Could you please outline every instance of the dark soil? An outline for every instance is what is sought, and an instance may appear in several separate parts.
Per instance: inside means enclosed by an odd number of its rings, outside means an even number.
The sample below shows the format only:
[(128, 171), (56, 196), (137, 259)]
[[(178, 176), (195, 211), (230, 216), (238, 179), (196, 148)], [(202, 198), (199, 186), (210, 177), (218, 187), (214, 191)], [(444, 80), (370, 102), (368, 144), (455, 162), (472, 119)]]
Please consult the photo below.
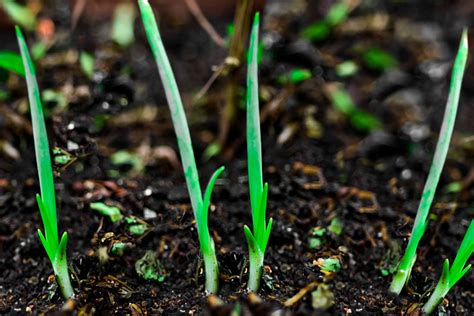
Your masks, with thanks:
[[(247, 248), (242, 226), (251, 222), (248, 192), (244, 120), (240, 120), (231, 135), (232, 158), (201, 159), (205, 148), (218, 134), (218, 109), (224, 81), (216, 83), (205, 100), (187, 108), (202, 184), (220, 164), (227, 167), (223, 178), (216, 184), (209, 219), (221, 269), (219, 297), (204, 296), (202, 268), (192, 211), (177, 157), (177, 147), (162, 89), (138, 20), (137, 25), (138, 40), (127, 52), (96, 38), (86, 39), (91, 26), (81, 24), (70, 39), (55, 46), (38, 65), (41, 89), (60, 89), (69, 99), (68, 109), (62, 109), (54, 102), (46, 103), (51, 144), (69, 153), (75, 159), (67, 166), (55, 164), (60, 231), (69, 232), (68, 255), (78, 300), (64, 302), (57, 289), (50, 265), (35, 230), (42, 227), (34, 195), (39, 191), (24, 81), (16, 79), (1, 84), (10, 90), (10, 99), (0, 103), (1, 144), (9, 143), (19, 155), (0, 154), (0, 314), (50, 313), (93, 314), (241, 315), (376, 314), (418, 314), (440, 274), (443, 258), (453, 259), (474, 212), (474, 129), (472, 125), (474, 93), (473, 62), (466, 72), (455, 134), (431, 214), (431, 221), (418, 252), (418, 258), (409, 283), (398, 299), (387, 295), (391, 270), (406, 246), (435, 145), (448, 90), (450, 69), (463, 25), (473, 27), (474, 7), (469, 1), (434, 1), (430, 6), (421, 1), (384, 1), (376, 5), (364, 0), (351, 14), (349, 20), (323, 41), (311, 44), (297, 36), (300, 29), (324, 14), (331, 1), (324, 1), (292, 16), (272, 1), (268, 2), (266, 21), (277, 21), (283, 32), (269, 22), (261, 36), (269, 42), (261, 68), (262, 109), (279, 97), (284, 89), (293, 89), (277, 111), (270, 111), (262, 125), (265, 182), (269, 182), (268, 216), (275, 220), (265, 260), (265, 272), (259, 296), (246, 294)], [(186, 104), (192, 104), (192, 92), (199, 90), (211, 75), (210, 67), (224, 58), (226, 52), (215, 47), (201, 29), (195, 24), (165, 31), (164, 37)], [(336, 112), (323, 92), (329, 82), (342, 81), (360, 107), (382, 119), (383, 129), (366, 134), (353, 128), (344, 116)], [(439, 310), (452, 315), (473, 315), (473, 273), (468, 273), (449, 293)], [(366, 69), (353, 47), (358, 44), (380, 46), (398, 58), (398, 69), (383, 72)], [(115, 223), (89, 208), (92, 201), (118, 206), (124, 215), (145, 226), (144, 234), (133, 234), (125, 221)], [(150, 249), (158, 257), (164, 281), (145, 280), (138, 275), (134, 264)], [(89, 81), (81, 72), (77, 61), (69, 62), (65, 55), (85, 49), (95, 52), (96, 63), (94, 78)], [(277, 76), (297, 66), (312, 70), (313, 78), (293, 88), (278, 83)], [(327, 284), (334, 295), (334, 305), (325, 310), (314, 310), (311, 295), (319, 284)], [(347, 24), (377, 14), (384, 14), (389, 21), (376, 30), (366, 28), (352, 34)], [(356, 76), (342, 80), (334, 71), (335, 64), (354, 58), (361, 66)], [(126, 149), (142, 162), (136, 165), (112, 163), (113, 153)], [(322, 273), (317, 259), (336, 258), (342, 264), (338, 272)], [(337, 234), (327, 229), (335, 217), (343, 223), (342, 233)], [(295, 125), (295, 134), (282, 144), (282, 132)], [(452, 194), (446, 188), (456, 180), (463, 185)], [(316, 248), (314, 231), (327, 230)], [(120, 242), (126, 245), (122, 252), (114, 253), (113, 247)], [(13, 36), (7, 45), (16, 50)], [(299, 300), (294, 297), (301, 290), (303, 294)], [(57, 18), (58, 30), (64, 22)]]

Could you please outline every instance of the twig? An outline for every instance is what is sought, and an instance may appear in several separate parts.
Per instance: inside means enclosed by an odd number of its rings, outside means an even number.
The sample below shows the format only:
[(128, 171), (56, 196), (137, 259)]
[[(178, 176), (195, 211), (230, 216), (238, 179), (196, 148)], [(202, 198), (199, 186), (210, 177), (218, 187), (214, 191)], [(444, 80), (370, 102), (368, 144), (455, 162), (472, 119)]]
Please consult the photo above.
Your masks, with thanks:
[(196, 1), (197, 0), (185, 0), (186, 3), (190, 11), (204, 30), (208, 33), (211, 38), (217, 45), (221, 47), (226, 48), (226, 44), (225, 41), (218, 33), (204, 15)]
[(319, 282), (314, 281), (312, 282), (303, 288), (295, 295), (284, 302), (284, 307), (290, 307), (294, 305), (299, 301), (310, 291), (316, 287), (319, 283)]
[(87, 0), (78, 0), (75, 4), (73, 9), (72, 16), (71, 21), (72, 19), (71, 26), (71, 30), (73, 30), (75, 29), (80, 18), (81, 17), (85, 7)]

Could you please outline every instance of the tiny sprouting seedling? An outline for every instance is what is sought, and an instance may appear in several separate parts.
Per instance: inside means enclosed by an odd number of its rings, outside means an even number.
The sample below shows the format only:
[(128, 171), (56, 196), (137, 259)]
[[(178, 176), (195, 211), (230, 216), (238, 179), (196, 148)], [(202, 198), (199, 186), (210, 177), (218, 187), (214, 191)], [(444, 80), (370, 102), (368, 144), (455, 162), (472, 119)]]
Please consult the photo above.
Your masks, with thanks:
[(380, 128), (382, 125), (381, 121), (376, 117), (367, 112), (360, 109), (354, 104), (354, 102), (348, 92), (344, 89), (342, 85), (336, 84), (326, 84), (326, 90), (333, 107), (338, 111), (345, 115), (350, 121), (353, 126), (357, 129), (365, 132), (369, 132), (376, 129)]
[(243, 226), (249, 249), (249, 275), (248, 288), (252, 291), (256, 292), (259, 288), (263, 270), (264, 256), (272, 226), (272, 218), (266, 225), (266, 212), (268, 189), (268, 182), (263, 185), (262, 164), (261, 137), (260, 132), (259, 98), (258, 83), (258, 43), (259, 15), (258, 12), (255, 16), (251, 33), (248, 57), (247, 92), (247, 135), (248, 169), (249, 185), (252, 219), (253, 234), (247, 225)]
[(472, 220), (466, 232), (460, 247), (457, 253), (454, 261), (451, 267), (449, 265), (449, 259), (446, 258), (443, 264), (443, 268), (441, 276), (434, 291), (431, 295), (427, 303), (422, 308), (423, 313), (427, 314), (431, 314), (450, 290), (471, 268), (471, 264), (466, 265), (470, 257), (474, 251), (474, 220)]
[(123, 48), (130, 46), (135, 40), (134, 29), (134, 24), (136, 17), (136, 11), (135, 6), (131, 3), (123, 2), (118, 4), (114, 12), (112, 25), (111, 36), (112, 40)]
[(29, 31), (33, 31), (37, 24), (37, 20), (36, 15), (29, 7), (20, 4), (15, 0), (0, 0), (0, 5), (13, 22), (21, 26)]
[(312, 41), (319, 41), (325, 39), (330, 33), (333, 28), (346, 20), (352, 8), (344, 1), (341, 1), (336, 3), (329, 9), (328, 13), (324, 19), (315, 22), (302, 30), (301, 35), (302, 37)]
[(455, 121), (458, 106), (464, 71), (468, 55), (468, 50), (467, 31), (464, 31), (461, 38), (460, 44), (454, 64), (447, 103), (443, 120), (431, 167), (425, 184), (415, 220), (413, 229), (404, 255), (400, 262), (389, 289), (389, 292), (398, 295), (401, 291), (408, 280), (413, 266), (416, 260), (416, 250), (421, 239), (426, 230), (428, 223), (428, 215), (447, 155)]
[(40, 95), (33, 63), (30, 57), (28, 48), (20, 28), (17, 25), (16, 32), (19, 45), (25, 70), (33, 129), (35, 152), (39, 178), (41, 195), (36, 195), (37, 202), (39, 207), (40, 213), (44, 228), (44, 233), (38, 228), (38, 234), (41, 241), (52, 264), (53, 268), (59, 287), (64, 298), (69, 298), (74, 296), (74, 292), (71, 283), (68, 268), (66, 254), (66, 248), (68, 237), (67, 231), (63, 233), (60, 240), (58, 235), (56, 201), (50, 151)]
[(142, 19), (148, 40), (155, 58), (158, 69), (166, 95), (171, 114), (173, 125), (177, 138), (178, 145), (185, 175), (186, 182), (197, 225), (200, 248), (203, 255), (206, 280), (205, 288), (207, 292), (216, 293), (218, 289), (219, 272), (215, 250), (214, 242), (210, 235), (208, 225), (208, 212), (212, 190), (218, 177), (223, 171), (225, 167), (220, 167), (212, 176), (206, 189), (204, 196), (202, 196), (198, 173), (194, 156), (190, 134), (182, 102), (174, 75), (162, 42), (153, 11), (148, 0), (138, 0)]
[(388, 52), (379, 48), (375, 47), (371, 47), (366, 51), (362, 54), (362, 58), (366, 66), (370, 69), (377, 71), (383, 71), (395, 67), (398, 63), (394, 56)]

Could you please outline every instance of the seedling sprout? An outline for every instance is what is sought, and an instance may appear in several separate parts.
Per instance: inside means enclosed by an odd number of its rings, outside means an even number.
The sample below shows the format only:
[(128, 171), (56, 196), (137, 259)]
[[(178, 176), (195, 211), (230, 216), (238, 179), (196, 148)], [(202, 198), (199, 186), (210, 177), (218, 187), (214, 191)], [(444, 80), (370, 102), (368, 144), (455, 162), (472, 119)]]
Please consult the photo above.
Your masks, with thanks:
[(225, 167), (220, 167), (212, 176), (206, 189), (204, 196), (202, 195), (197, 168), (193, 151), (191, 139), (186, 117), (178, 88), (171, 66), (163, 45), (152, 8), (147, 0), (138, 0), (145, 31), (153, 53), (167, 98), (171, 114), (173, 125), (177, 138), (178, 145), (185, 175), (186, 182), (197, 226), (200, 248), (203, 255), (206, 280), (205, 288), (208, 293), (216, 293), (218, 289), (219, 272), (215, 250), (214, 242), (210, 235), (208, 225), (208, 211), (213, 188), (218, 177), (223, 171)]
[(408, 280), (412, 269), (416, 259), (416, 251), (419, 243), (428, 225), (428, 215), (436, 190), (446, 158), (455, 122), (463, 76), (468, 54), (467, 30), (462, 35), (459, 48), (453, 68), (449, 94), (440, 133), (431, 167), (423, 191), (420, 203), (415, 220), (413, 229), (404, 255), (401, 260), (390, 286), (389, 292), (398, 295)]
[(268, 184), (263, 185), (261, 140), (260, 129), (259, 100), (258, 79), (258, 38), (259, 16), (258, 12), (255, 16), (252, 29), (248, 57), (247, 92), (247, 135), (248, 169), (249, 185), (252, 219), (253, 234), (247, 225), (244, 226), (245, 235), (247, 239), (249, 250), (249, 275), (248, 288), (252, 291), (256, 292), (259, 288), (262, 275), (265, 250), (267, 246), (272, 225), (272, 218), (266, 225), (266, 212), (268, 189)]
[(52, 264), (58, 285), (64, 298), (70, 298), (74, 296), (74, 292), (71, 283), (67, 265), (66, 248), (68, 237), (67, 231), (63, 233), (60, 240), (57, 225), (57, 216), (56, 201), (50, 151), (41, 101), (39, 88), (37, 83), (34, 65), (30, 57), (28, 48), (20, 28), (16, 26), (16, 33), (21, 53), (26, 76), (31, 115), (32, 119), (34, 143), (37, 166), (39, 178), (41, 195), (37, 194), (36, 197), (40, 212), (44, 228), (44, 233), (38, 228), (38, 234), (41, 241)]
[(441, 276), (434, 291), (431, 295), (427, 303), (422, 308), (423, 313), (427, 314), (431, 314), (436, 308), (449, 291), (471, 268), (471, 264), (466, 265), (470, 257), (474, 251), (474, 221), (472, 219), (464, 237), (451, 268), (449, 265), (449, 259), (445, 259)]

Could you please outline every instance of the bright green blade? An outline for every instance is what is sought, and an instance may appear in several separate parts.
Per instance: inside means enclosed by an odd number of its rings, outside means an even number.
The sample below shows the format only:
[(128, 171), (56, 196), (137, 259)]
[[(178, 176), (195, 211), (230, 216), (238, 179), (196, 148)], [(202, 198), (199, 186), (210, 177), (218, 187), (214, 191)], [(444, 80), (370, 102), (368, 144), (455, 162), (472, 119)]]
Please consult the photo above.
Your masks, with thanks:
[[(248, 54), (247, 94), (247, 140), (248, 162), (248, 176), (252, 214), (258, 212), (260, 196), (262, 193), (263, 187), (262, 164), (261, 139), (260, 126), (259, 99), (258, 76), (258, 54), (259, 22), (259, 14), (257, 13), (254, 19), (250, 40), (250, 44)], [(255, 233), (257, 223), (254, 218), (253, 227)]]
[(158, 69), (166, 95), (179, 148), (187, 185), (195, 215), (201, 209), (202, 199), (198, 173), (194, 156), (190, 134), (182, 102), (176, 81), (168, 58), (165, 51), (153, 12), (148, 0), (138, 0), (146, 34), (152, 50)]
[(15, 73), (22, 76), (23, 77), (25, 76), (25, 72), (21, 56), (18, 54), (14, 52), (8, 51), (0, 51), (0, 68), (2, 68)]
[(436, 190), (447, 155), (456, 117), (463, 77), (468, 55), (468, 50), (467, 31), (464, 31), (461, 39), (460, 44), (453, 68), (449, 93), (440, 133), (431, 167), (423, 191), (420, 203), (415, 220), (413, 230), (404, 255), (400, 263), (390, 287), (389, 291), (395, 294), (399, 294), (407, 281), (414, 263), (416, 256), (416, 251), (419, 243), (426, 230), (428, 223), (427, 219), (429, 212)]
[(472, 220), (467, 230), (457, 253), (454, 261), (450, 270), (450, 275), (451, 287), (470, 269), (466, 265), (474, 250), (474, 220)]
[(426, 221), (436, 190), (448, 151), (455, 123), (463, 77), (468, 54), (467, 32), (464, 30), (460, 45), (453, 68), (449, 94), (442, 124), (434, 156), (426, 183), (423, 192), (420, 204), (415, 221), (414, 226), (417, 226), (418, 223), (423, 223)]
[(43, 111), (40, 94), (36, 78), (35, 69), (32, 61), (30, 57), (28, 48), (20, 28), (17, 25), (16, 32), (18, 41), (20, 48), (26, 76), (33, 130), (34, 142), (36, 159), (39, 177), (41, 194), (41, 198), (46, 207), (49, 227), (45, 227), (48, 240), (52, 237), (51, 243), (56, 245), (59, 243), (57, 228), (56, 207), (55, 194), (51, 161), (50, 152)]

